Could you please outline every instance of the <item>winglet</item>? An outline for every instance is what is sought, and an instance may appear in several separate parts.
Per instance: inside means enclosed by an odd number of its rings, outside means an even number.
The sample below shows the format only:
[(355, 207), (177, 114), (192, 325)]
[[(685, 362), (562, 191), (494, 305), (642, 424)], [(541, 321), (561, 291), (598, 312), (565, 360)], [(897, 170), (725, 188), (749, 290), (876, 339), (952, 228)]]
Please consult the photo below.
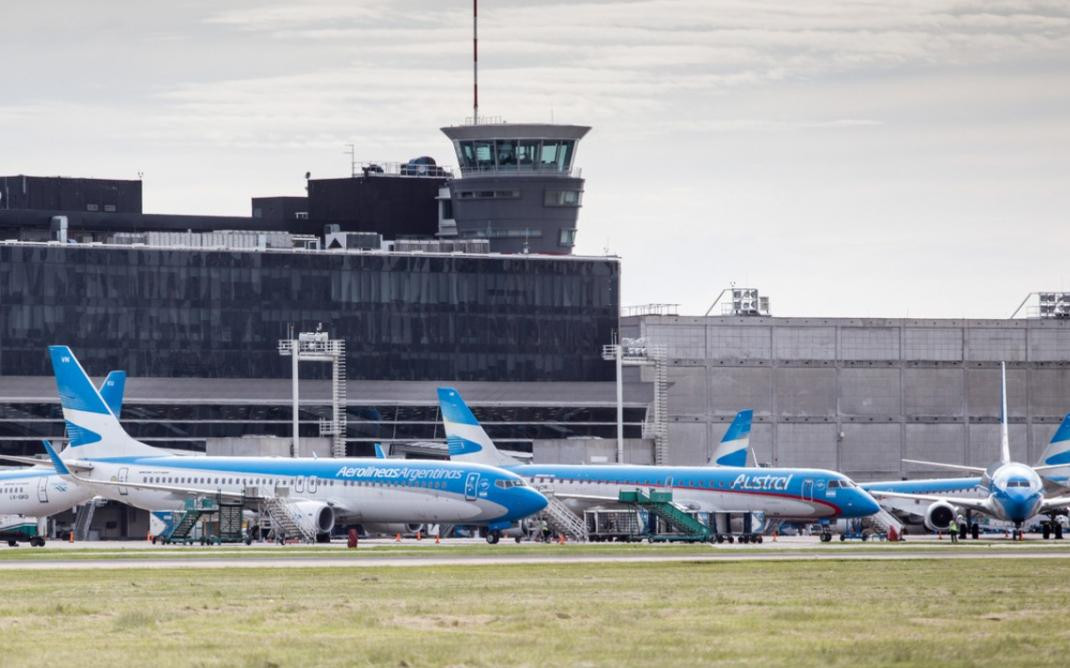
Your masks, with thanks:
[(378, 459), (385, 459), (386, 455), (383, 447), (381, 443), (374, 443), (375, 457)]
[(1006, 363), (1001, 361), (1002, 383), (1002, 411), (1001, 420), (1002, 424), (1001, 431), (1001, 464), (1010, 463), (1009, 431), (1008, 422), (1007, 397), (1006, 370)]
[(69, 469), (54, 449), (49, 440), (43, 440), (42, 442), (47, 453), (52, 462), (54, 467), (59, 475), (66, 476), (72, 475)]
[(109, 372), (99, 389), (99, 394), (113, 414), (116, 418), (120, 418), (124, 396), (126, 376), (125, 371), (118, 370), (114, 370)]

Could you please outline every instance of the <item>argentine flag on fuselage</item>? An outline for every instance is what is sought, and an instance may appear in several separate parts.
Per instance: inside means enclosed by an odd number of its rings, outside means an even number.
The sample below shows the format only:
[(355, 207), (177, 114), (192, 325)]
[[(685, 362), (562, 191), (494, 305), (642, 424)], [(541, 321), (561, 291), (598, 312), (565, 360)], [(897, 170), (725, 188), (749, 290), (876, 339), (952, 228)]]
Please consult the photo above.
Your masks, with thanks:
[(738, 412), (718, 446), (710, 460), (709, 465), (714, 466), (745, 467), (747, 463), (749, 448), (749, 439), (753, 415), (753, 409), (746, 409)]

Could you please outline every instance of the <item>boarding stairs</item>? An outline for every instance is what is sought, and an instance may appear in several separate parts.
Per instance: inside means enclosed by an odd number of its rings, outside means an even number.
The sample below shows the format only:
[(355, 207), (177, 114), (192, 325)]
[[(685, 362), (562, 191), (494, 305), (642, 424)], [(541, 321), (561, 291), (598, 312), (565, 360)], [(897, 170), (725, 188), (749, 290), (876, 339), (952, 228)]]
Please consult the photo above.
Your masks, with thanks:
[(307, 528), (300, 521), (296, 511), (286, 497), (275, 496), (265, 500), (263, 507), (269, 519), (276, 539), (285, 538), (297, 538), (304, 542), (314, 543), (316, 539), (315, 532)]
[[(705, 541), (709, 539), (711, 534), (710, 528), (691, 515), (672, 501), (672, 492), (659, 492), (651, 490), (648, 495), (639, 489), (632, 491), (620, 491), (619, 496), (619, 503), (638, 506), (658, 516), (680, 533), (679, 539), (698, 541)], [(678, 539), (666, 536), (663, 540)], [(655, 535), (651, 539), (658, 539)]]
[(199, 499), (187, 499), (184, 504), (184, 510), (176, 513), (179, 517), (178, 521), (174, 522), (171, 529), (162, 538), (165, 543), (178, 542), (189, 542), (194, 529), (203, 516), (218, 512), (218, 506), (214, 500), (203, 498)]
[(93, 498), (77, 508), (75, 515), (74, 536), (75, 540), (79, 541), (83, 541), (88, 539), (90, 527), (94, 516), (97, 504)]
[(886, 534), (893, 528), (897, 536), (903, 536), (904, 525), (900, 522), (887, 510), (882, 508), (879, 512), (873, 515), (868, 518), (872, 524), (878, 527)]
[(562, 534), (574, 540), (585, 541), (589, 539), (587, 527), (585, 521), (568, 507), (566, 503), (548, 491), (542, 491), (548, 502), (546, 508), (536, 517), (546, 520), (548, 526), (556, 534)]

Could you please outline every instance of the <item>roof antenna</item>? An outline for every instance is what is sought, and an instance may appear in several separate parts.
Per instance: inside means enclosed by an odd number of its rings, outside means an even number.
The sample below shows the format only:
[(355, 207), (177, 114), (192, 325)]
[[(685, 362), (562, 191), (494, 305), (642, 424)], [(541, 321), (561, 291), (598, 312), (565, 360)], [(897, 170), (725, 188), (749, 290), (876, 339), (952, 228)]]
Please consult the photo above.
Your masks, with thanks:
[(478, 0), (473, 0), (473, 125), (479, 125), (478, 106), (478, 32), (477, 28), (478, 20), (478, 13), (477, 8)]

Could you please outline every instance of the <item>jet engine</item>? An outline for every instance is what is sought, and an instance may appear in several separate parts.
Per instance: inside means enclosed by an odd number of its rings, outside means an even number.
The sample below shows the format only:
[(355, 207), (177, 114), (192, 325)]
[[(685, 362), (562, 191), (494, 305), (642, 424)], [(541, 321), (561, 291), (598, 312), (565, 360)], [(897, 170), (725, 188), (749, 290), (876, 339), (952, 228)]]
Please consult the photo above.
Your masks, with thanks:
[(323, 502), (310, 500), (302, 500), (289, 503), (290, 507), (303, 529), (313, 531), (319, 535), (329, 535), (335, 524), (335, 511), (331, 506)]
[(938, 501), (931, 504), (926, 511), (924, 521), (926, 527), (931, 531), (946, 531), (952, 520), (956, 515), (956, 511), (955, 507), (948, 503), (943, 501)]

